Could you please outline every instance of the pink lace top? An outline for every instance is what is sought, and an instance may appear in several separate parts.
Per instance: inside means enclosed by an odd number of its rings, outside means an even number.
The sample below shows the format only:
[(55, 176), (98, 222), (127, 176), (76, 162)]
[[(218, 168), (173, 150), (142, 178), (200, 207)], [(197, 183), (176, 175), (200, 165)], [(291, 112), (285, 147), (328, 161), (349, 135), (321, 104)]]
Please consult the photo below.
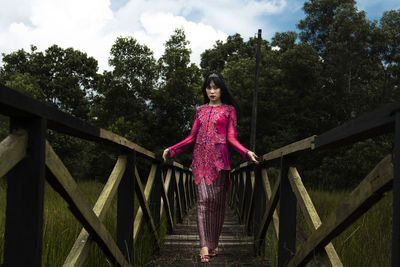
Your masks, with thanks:
[(172, 157), (180, 153), (188, 148), (195, 142), (192, 158), (192, 162), (191, 166), (195, 183), (198, 184), (204, 176), (206, 184), (211, 184), (211, 182), (217, 178), (220, 170), (230, 170), (230, 162), (227, 145), (228, 142), (244, 159), (249, 160), (247, 156), (248, 149), (241, 145), (237, 139), (236, 125), (237, 123), (236, 111), (234, 107), (230, 105), (223, 104), (219, 106), (210, 106), (206, 104), (199, 107), (196, 112), (191, 132), (185, 139), (169, 148), (169, 155)]

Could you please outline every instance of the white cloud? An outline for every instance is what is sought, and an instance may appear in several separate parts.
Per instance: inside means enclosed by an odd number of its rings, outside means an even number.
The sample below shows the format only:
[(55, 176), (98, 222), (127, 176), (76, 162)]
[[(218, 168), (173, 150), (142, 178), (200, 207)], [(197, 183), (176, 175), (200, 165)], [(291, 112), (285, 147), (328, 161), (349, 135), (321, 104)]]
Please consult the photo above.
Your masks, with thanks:
[[(23, 48), (28, 50), (31, 44), (36, 45), (40, 51), (54, 44), (64, 47), (72, 47), (86, 53), (99, 61), (100, 71), (109, 68), (107, 63), (111, 47), (117, 36), (132, 36), (140, 42), (150, 47), (157, 58), (163, 53), (164, 49), (163, 45), (169, 38), (175, 28), (184, 28), (192, 53), (192, 61), (198, 64), (200, 60), (200, 54), (206, 49), (212, 47), (216, 40), (225, 40), (228, 35), (238, 32), (245, 38), (253, 36), (262, 25), (261, 16), (280, 13), (286, 8), (287, 4), (285, 0), (267, 0), (263, 1), (249, 0), (220, 1), (202, 0), (131, 0), (114, 12), (110, 8), (110, 0), (15, 0), (6, 2), (0, 13), (0, 51), (5, 54)], [(268, 32), (267, 28), (262, 30)]]

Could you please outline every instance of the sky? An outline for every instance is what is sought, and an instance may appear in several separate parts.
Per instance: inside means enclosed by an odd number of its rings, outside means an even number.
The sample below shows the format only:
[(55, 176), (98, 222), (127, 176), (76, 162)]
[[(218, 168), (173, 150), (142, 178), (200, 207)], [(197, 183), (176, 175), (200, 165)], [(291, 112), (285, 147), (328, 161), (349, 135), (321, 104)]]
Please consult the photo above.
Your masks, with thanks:
[[(0, 53), (8, 54), (19, 49), (29, 51), (31, 45), (36, 45), (39, 51), (43, 51), (51, 45), (56, 44), (63, 48), (71, 47), (86, 53), (99, 61), (99, 73), (110, 69), (108, 64), (109, 52), (117, 37), (125, 37), (132, 36), (141, 44), (147, 45), (154, 53), (154, 57), (158, 59), (164, 52), (164, 44), (176, 28), (183, 28), (187, 38), (190, 42), (189, 47), (192, 51), (191, 61), (199, 65), (201, 52), (212, 47), (217, 40), (225, 41), (228, 36), (233, 34), (238, 33), (246, 40), (250, 37), (256, 36), (258, 29), (262, 29), (263, 39), (270, 40), (276, 32), (297, 31), (296, 25), (305, 15), (302, 8), (305, 1), (301, 0), (171, 0), (15, 0), (11, 1), (0, 0)], [(384, 11), (400, 8), (400, 0), (358, 0), (357, 4), (358, 10), (365, 10), (368, 20), (379, 20)]]

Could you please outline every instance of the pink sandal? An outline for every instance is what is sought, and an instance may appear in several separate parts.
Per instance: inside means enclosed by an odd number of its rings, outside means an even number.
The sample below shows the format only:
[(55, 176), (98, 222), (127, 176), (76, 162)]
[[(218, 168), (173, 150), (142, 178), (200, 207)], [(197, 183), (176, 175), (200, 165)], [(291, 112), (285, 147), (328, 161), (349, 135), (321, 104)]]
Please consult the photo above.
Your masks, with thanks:
[(218, 248), (217, 248), (215, 249), (214, 249), (210, 255), (210, 257), (216, 257), (218, 254)]
[(199, 256), (200, 262), (203, 263), (208, 263), (209, 261), (209, 255), (202, 255), (204, 256), (200, 255)]

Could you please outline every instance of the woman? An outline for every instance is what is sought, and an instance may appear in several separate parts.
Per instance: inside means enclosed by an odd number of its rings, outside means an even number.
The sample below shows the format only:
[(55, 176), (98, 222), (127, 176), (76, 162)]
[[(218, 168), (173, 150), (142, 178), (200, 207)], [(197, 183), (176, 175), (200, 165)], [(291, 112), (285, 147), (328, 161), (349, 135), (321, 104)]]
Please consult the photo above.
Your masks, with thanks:
[[(164, 162), (168, 155), (172, 157), (180, 153), (195, 143), (192, 158), (192, 164), (191, 166), (194, 180), (196, 184), (198, 200), (197, 203), (197, 223), (201, 248), (199, 257), (201, 262), (208, 262), (210, 257), (218, 255), (218, 243), (221, 232), (225, 214), (225, 203), (226, 193), (230, 182), (229, 178), (230, 162), (227, 145), (228, 142), (244, 159), (258, 163), (256, 154), (240, 144), (237, 139), (236, 126), (237, 120), (235, 107), (235, 103), (232, 96), (227, 88), (222, 75), (214, 73), (210, 73), (205, 80), (202, 89), (205, 104), (200, 106), (196, 111), (195, 117), (190, 135), (180, 142), (164, 150), (163, 155)], [(209, 256), (209, 250), (213, 251)]]

